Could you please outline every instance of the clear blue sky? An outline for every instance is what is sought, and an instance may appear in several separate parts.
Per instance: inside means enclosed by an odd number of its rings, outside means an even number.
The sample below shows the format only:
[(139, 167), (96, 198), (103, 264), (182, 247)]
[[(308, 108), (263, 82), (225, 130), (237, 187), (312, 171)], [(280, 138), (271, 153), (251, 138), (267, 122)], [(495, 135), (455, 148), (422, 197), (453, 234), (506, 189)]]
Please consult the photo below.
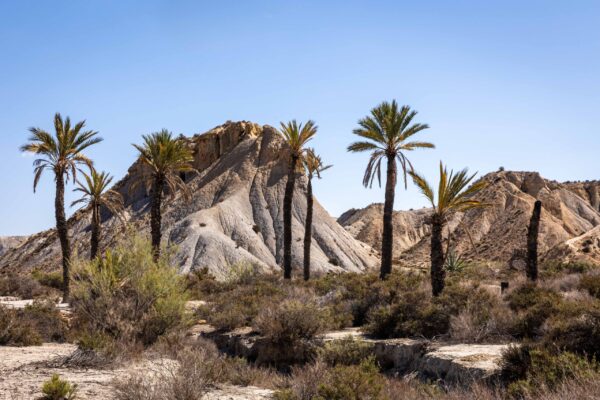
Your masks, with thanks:
[[(0, 1), (0, 235), (31, 233), (54, 226), (52, 175), (45, 176), (36, 194), (32, 192), (32, 158), (21, 155), (17, 148), (25, 142), (29, 125), (50, 129), (56, 110), (77, 120), (87, 119), (89, 127), (100, 132), (105, 141), (89, 152), (98, 166), (120, 178), (136, 156), (131, 144), (142, 135), (165, 127), (178, 134), (201, 133), (227, 120), (247, 120), (274, 125), (289, 119), (315, 119), (321, 129), (313, 145), (333, 167), (315, 187), (317, 198), (333, 215), (383, 199), (383, 191), (360, 186), (367, 156), (345, 153), (357, 120), (382, 100), (396, 99), (419, 110), (418, 120), (432, 126), (421, 138), (435, 142), (439, 148), (410, 154), (418, 170), (433, 178), (440, 158), (456, 169), (465, 166), (483, 173), (499, 168), (540, 171), (546, 177), (559, 180), (599, 179), (600, 115), (600, 3), (596, 1), (270, 1)], [(426, 205), (414, 188), (397, 188), (397, 210)]]

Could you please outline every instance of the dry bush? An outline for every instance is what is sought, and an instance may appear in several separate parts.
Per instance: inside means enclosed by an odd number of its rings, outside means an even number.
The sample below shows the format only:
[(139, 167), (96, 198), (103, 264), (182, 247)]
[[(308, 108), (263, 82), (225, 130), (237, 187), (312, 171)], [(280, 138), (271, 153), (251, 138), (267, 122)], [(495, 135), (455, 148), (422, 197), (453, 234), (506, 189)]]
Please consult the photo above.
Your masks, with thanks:
[(374, 348), (373, 344), (359, 340), (357, 340), (350, 336), (346, 338), (326, 342), (323, 347), (319, 350), (319, 359), (329, 366), (344, 365), (357, 365), (373, 354)]
[(169, 254), (164, 254), (158, 262), (153, 261), (150, 242), (134, 234), (111, 251), (107, 251), (104, 258), (92, 262), (79, 260), (75, 262), (71, 305), (75, 319), (75, 326), (80, 335), (89, 339), (88, 344), (90, 348), (93, 343), (105, 344), (111, 341), (118, 341), (126, 347), (147, 346), (155, 342), (160, 337), (185, 325), (185, 297), (183, 282), (176, 269), (169, 264)]
[(587, 274), (582, 276), (580, 281), (579, 288), (588, 292), (590, 295), (600, 299), (600, 274)]
[(24, 299), (32, 299), (48, 295), (49, 291), (43, 287), (38, 281), (27, 275), (10, 275), (12, 276), (0, 277), (0, 296), (12, 296)]
[(501, 377), (508, 386), (507, 391), (509, 396), (515, 398), (533, 398), (554, 392), (566, 382), (571, 381), (599, 379), (598, 366), (595, 361), (589, 361), (584, 358), (568, 352), (561, 352), (537, 345), (533, 346), (524, 345), (519, 347), (513, 346), (504, 352), (501, 363)]
[(269, 370), (256, 368), (248, 364), (245, 360), (230, 358), (220, 354), (213, 343), (199, 338), (193, 345), (179, 346), (168, 349), (164, 347), (155, 348), (154, 361), (149, 370), (134, 372), (123, 378), (115, 381), (116, 399), (121, 400), (200, 400), (208, 390), (220, 383), (242, 386), (253, 385), (263, 387), (274, 387), (280, 384), (280, 377), (274, 372)]
[(27, 346), (42, 344), (42, 338), (30, 323), (24, 323), (18, 316), (16, 310), (8, 309), (0, 305), (0, 345)]
[(317, 363), (299, 370), (294, 370), (294, 374), (288, 383), (288, 387), (275, 393), (275, 400), (386, 400), (387, 398), (384, 392), (385, 378), (380, 374), (376, 365), (372, 359), (366, 359), (358, 365), (344, 366), (340, 365), (332, 368), (326, 368), (322, 363)]
[(467, 301), (465, 307), (456, 315), (451, 317), (449, 335), (450, 339), (454, 341), (468, 343), (480, 343), (503, 342), (511, 339), (512, 328), (515, 322), (513, 313), (502, 300), (499, 296), (478, 288)]
[(300, 291), (291, 291), (285, 300), (278, 303), (265, 306), (259, 313), (254, 321), (254, 328), (263, 336), (264, 342), (260, 347), (257, 363), (263, 363), (284, 366), (300, 362), (306, 362), (314, 357), (316, 350), (316, 346), (314, 342), (316, 335), (324, 331), (327, 326), (328, 312), (319, 306), (311, 294)]
[(206, 298), (210, 304), (198, 310), (198, 316), (205, 319), (216, 328), (223, 331), (228, 331), (237, 328), (252, 325), (252, 322), (259, 312), (269, 304), (278, 302), (282, 300), (285, 294), (284, 288), (281, 283), (271, 277), (265, 276), (264, 279), (258, 279), (251, 284), (245, 285), (226, 285), (219, 291)]
[(23, 346), (38, 345), (44, 342), (64, 342), (67, 337), (68, 328), (66, 323), (59, 312), (55, 307), (53, 303), (45, 301), (36, 301), (31, 305), (27, 306), (23, 309), (10, 309), (0, 306), (0, 345), (14, 345)]

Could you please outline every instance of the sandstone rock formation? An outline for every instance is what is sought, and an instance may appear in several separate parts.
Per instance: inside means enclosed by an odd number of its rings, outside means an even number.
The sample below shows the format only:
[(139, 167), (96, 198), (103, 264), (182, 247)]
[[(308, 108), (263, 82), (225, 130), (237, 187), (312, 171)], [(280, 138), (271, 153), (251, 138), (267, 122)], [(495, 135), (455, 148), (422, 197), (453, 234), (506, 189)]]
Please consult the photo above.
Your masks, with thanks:
[[(187, 202), (177, 195), (166, 201), (163, 213), (163, 238), (177, 247), (176, 258), (183, 273), (198, 268), (206, 267), (218, 277), (224, 277), (232, 264), (248, 261), (258, 264), (266, 271), (279, 268), (283, 253), (283, 228), (282, 224), (283, 198), (286, 179), (286, 147), (274, 128), (246, 122), (229, 122), (201, 135), (195, 135), (187, 140), (195, 155), (194, 163), (199, 172), (184, 177), (193, 195), (191, 201)], [(355, 239), (342, 227), (315, 201), (314, 209), (312, 263), (314, 271), (362, 271), (377, 265), (377, 260), (369, 246)], [(59, 269), (60, 251), (58, 241), (53, 229), (30, 236), (22, 245), (0, 256), (0, 272), (38, 268)], [(149, 232), (149, 197), (143, 186), (131, 191), (132, 183), (140, 176), (141, 164), (134, 163), (124, 178), (114, 186), (125, 198), (126, 212), (125, 219), (136, 231)], [(298, 180), (293, 206), (293, 263), (296, 271), (301, 271), (303, 226), (306, 208), (305, 192), (307, 180), (303, 177)], [(69, 221), (70, 231), (79, 255), (86, 257), (89, 251), (89, 212), (77, 211)], [(104, 235), (101, 247), (110, 246), (126, 230), (115, 217), (105, 214), (102, 219)]]
[[(548, 253), (552, 249), (589, 232), (592, 237), (594, 228), (600, 225), (600, 210), (598, 196), (600, 192), (600, 182), (574, 183), (561, 183), (547, 180), (534, 172), (521, 172), (502, 171), (489, 174), (481, 178), (488, 182), (488, 186), (477, 195), (478, 200), (488, 203), (489, 207), (456, 214), (445, 233), (446, 237), (450, 232), (452, 247), (467, 259), (508, 262), (514, 250), (525, 246), (527, 228), (535, 199), (541, 199), (543, 206), (540, 235), (540, 254), (553, 254), (560, 260), (568, 259), (559, 252)], [(424, 226), (431, 209), (423, 209), (412, 211), (402, 211), (394, 213), (395, 255), (397, 261), (413, 265), (422, 266), (428, 264), (429, 248), (429, 228)], [(372, 205), (362, 210), (351, 210), (340, 217), (338, 221), (354, 236), (377, 249), (381, 239), (382, 205)], [(588, 260), (600, 259), (600, 248), (588, 245)], [(572, 259), (581, 252), (573, 250), (579, 242), (575, 240), (569, 247)], [(591, 238), (581, 237), (581, 243), (587, 243)]]

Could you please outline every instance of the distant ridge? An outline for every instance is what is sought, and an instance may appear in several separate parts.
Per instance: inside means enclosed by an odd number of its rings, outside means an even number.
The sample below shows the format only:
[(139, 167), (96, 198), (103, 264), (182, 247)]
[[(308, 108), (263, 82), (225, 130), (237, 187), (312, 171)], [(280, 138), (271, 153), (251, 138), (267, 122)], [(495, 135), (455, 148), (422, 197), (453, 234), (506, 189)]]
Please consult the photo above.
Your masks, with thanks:
[[(525, 235), (535, 200), (540, 199), (543, 204), (540, 238), (540, 250), (542, 254), (557, 260), (578, 260), (600, 263), (600, 181), (571, 182), (561, 183), (545, 179), (538, 172), (497, 171), (481, 177), (490, 185), (475, 197), (491, 205), (484, 209), (471, 210), (457, 215), (449, 224), (453, 247), (466, 258), (477, 260), (508, 262), (515, 250), (525, 247)], [(397, 262), (419, 265), (427, 265), (429, 254), (429, 227), (426, 223), (430, 208), (411, 211), (398, 211), (394, 213), (394, 228), (395, 238), (394, 255)], [(382, 223), (382, 204), (374, 204), (359, 210), (353, 209), (341, 215), (338, 221), (356, 238), (370, 245), (377, 250), (381, 239)], [(465, 227), (471, 234), (476, 245), (474, 249), (470, 242)], [(583, 243), (588, 243), (585, 251)], [(595, 245), (589, 245), (590, 239)]]

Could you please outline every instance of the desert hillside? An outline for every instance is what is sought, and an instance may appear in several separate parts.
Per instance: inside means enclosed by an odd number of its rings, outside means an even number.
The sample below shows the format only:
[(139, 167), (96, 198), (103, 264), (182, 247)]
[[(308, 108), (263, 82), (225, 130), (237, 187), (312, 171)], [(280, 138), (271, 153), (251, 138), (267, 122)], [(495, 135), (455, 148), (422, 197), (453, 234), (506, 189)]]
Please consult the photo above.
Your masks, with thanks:
[[(463, 214), (456, 215), (448, 225), (453, 245), (459, 253), (471, 259), (507, 262), (515, 250), (524, 248), (527, 228), (535, 200), (540, 199), (543, 205), (540, 235), (540, 251), (559, 260), (582, 260), (594, 262), (600, 261), (600, 235), (597, 228), (600, 224), (600, 182), (573, 182), (561, 183), (545, 179), (535, 172), (521, 172), (501, 171), (488, 174), (481, 178), (490, 184), (476, 196), (488, 204), (488, 208), (471, 210)], [(425, 223), (431, 209), (394, 212), (394, 258), (411, 264), (422, 265), (428, 262), (429, 246), (429, 226)], [(354, 237), (378, 249), (381, 242), (383, 205), (374, 204), (359, 210), (350, 210), (337, 219)], [(476, 248), (471, 245), (470, 234)]]
[[(283, 198), (286, 179), (286, 149), (274, 128), (247, 122), (229, 122), (206, 133), (187, 139), (195, 154), (195, 167), (200, 173), (184, 177), (192, 193), (192, 201), (186, 202), (179, 196), (166, 202), (163, 217), (163, 238), (177, 248), (176, 258), (183, 272), (198, 268), (206, 267), (217, 276), (223, 276), (230, 265), (247, 260), (262, 265), (265, 270), (277, 269), (283, 254)], [(348, 271), (363, 271), (378, 264), (371, 247), (355, 239), (328, 214), (319, 204), (315, 201), (313, 232), (312, 264), (315, 271), (343, 270)], [(35, 268), (58, 269), (60, 264), (60, 246), (53, 229), (30, 236), (22, 245), (0, 253), (0, 272), (25, 271)], [(140, 165), (133, 163), (126, 176), (114, 186), (125, 198), (127, 224), (137, 230), (149, 231), (149, 196), (142, 187), (132, 192), (131, 185), (140, 175)], [(306, 181), (301, 177), (296, 188), (293, 207), (293, 262), (297, 269), (301, 267), (303, 227), (306, 209)], [(80, 256), (88, 257), (90, 234), (89, 213), (78, 210), (69, 221), (73, 242)], [(109, 246), (126, 228), (117, 219), (107, 214), (102, 221), (105, 234), (101, 246)]]
[(26, 237), (22, 236), (0, 236), (0, 256), (10, 249), (18, 246), (25, 241)]

